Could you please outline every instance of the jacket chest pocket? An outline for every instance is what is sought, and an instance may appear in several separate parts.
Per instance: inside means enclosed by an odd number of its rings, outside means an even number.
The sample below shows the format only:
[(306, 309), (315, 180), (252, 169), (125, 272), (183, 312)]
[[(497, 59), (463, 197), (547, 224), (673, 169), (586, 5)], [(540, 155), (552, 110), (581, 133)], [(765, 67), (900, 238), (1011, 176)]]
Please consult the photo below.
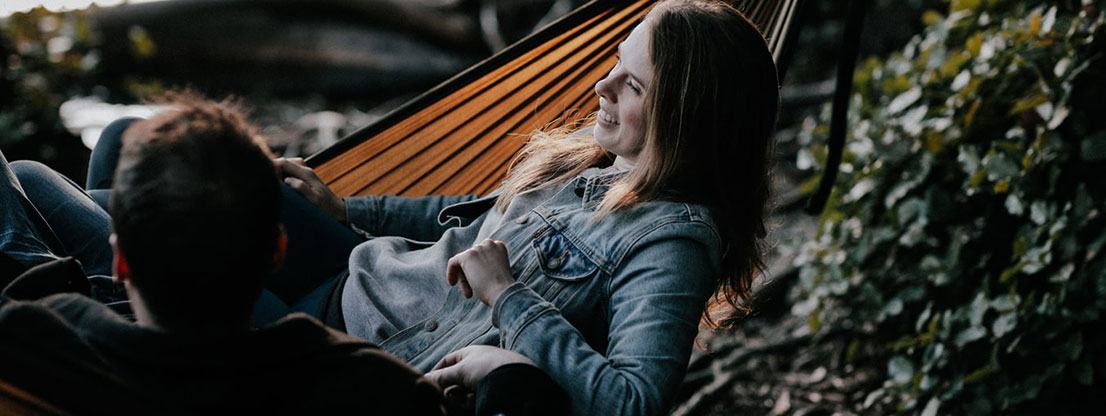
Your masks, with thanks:
[(547, 228), (532, 240), (531, 249), (537, 264), (534, 277), (527, 284), (547, 300), (562, 307), (590, 286), (600, 267), (590, 259), (562, 233), (552, 228)]

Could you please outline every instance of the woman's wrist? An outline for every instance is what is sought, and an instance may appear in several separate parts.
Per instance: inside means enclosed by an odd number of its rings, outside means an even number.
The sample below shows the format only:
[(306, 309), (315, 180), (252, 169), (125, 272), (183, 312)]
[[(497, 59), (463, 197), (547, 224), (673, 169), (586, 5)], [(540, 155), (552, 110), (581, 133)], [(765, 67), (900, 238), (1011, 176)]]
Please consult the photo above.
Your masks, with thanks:
[(494, 286), (490, 289), (488, 298), (486, 302), (488, 306), (494, 307), (503, 293), (515, 282), (513, 278), (509, 281), (500, 281)]

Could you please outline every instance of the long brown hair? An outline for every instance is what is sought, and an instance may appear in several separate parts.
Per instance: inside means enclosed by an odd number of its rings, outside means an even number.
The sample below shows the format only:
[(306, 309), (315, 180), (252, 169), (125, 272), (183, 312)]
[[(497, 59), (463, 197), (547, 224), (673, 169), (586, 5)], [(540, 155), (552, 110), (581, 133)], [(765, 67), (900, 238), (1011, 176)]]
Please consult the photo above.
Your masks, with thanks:
[[(695, 203), (709, 206), (723, 238), (722, 266), (715, 294), (703, 315), (704, 323), (716, 327), (732, 327), (748, 314), (752, 280), (764, 269), (765, 218), (771, 193), (769, 173), (772, 139), (779, 107), (779, 91), (776, 69), (762, 34), (736, 9), (719, 1), (669, 0), (658, 3), (642, 21), (652, 28), (650, 47), (655, 77), (647, 88), (645, 114), (647, 122), (643, 148), (632, 171), (613, 184), (600, 203), (597, 215), (603, 215), (647, 201), (664, 200)], [(501, 211), (519, 192), (558, 184), (587, 168), (611, 163), (612, 157), (588, 135), (570, 133), (572, 127), (535, 133), (512, 167), (497, 206)]]

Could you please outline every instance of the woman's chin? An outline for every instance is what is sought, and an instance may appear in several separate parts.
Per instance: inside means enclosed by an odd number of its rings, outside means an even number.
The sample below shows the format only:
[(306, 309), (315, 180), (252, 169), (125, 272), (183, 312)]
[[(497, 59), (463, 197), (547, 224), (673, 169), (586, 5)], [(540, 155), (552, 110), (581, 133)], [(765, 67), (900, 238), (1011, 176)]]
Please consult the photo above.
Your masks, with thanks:
[(609, 136), (604, 134), (597, 129), (596, 130), (594, 136), (596, 141), (599, 145), (601, 147), (605, 150), (609, 152), (614, 152), (611, 148), (612, 141)]

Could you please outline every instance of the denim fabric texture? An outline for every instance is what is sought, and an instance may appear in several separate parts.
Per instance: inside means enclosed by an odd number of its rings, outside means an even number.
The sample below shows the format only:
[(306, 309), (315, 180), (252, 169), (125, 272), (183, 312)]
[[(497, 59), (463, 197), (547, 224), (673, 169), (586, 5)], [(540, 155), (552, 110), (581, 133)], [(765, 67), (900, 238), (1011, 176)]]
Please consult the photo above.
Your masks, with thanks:
[(0, 232), (0, 251), (27, 267), (31, 267), (64, 256), (72, 256), (78, 259), (87, 275), (111, 275), (112, 252), (108, 240), (111, 232), (109, 215), (95, 203), (79, 186), (55, 171), (38, 162), (28, 161), (16, 161), (9, 164), (5, 157), (0, 152)]
[[(421, 239), (383, 237), (369, 240), (354, 250), (353, 256), (375, 264), (370, 272), (384, 272), (381, 267), (406, 267), (414, 272), (403, 276), (407, 292), (392, 295), (413, 297), (409, 302), (384, 304), (400, 310), (365, 308), (366, 302), (373, 302), (372, 291), (393, 284), (355, 271), (358, 259), (351, 258), (351, 278), (341, 300), (348, 329), (352, 333), (369, 339), (423, 371), (430, 370), (445, 354), (470, 344), (500, 345), (531, 358), (570, 393), (574, 415), (648, 415), (666, 412), (685, 373), (702, 309), (713, 290), (720, 263), (720, 241), (716, 227), (705, 207), (674, 202), (649, 202), (596, 219), (594, 211), (611, 181), (623, 173), (606, 169), (538, 193), (525, 210), (516, 210), (514, 200), (489, 237), (506, 242), (515, 283), (502, 293), (493, 308), (462, 296), (458, 289), (445, 286), (445, 258), (468, 247), (491, 212), (471, 220), (450, 214), (474, 211), (473, 206), (489, 207), (488, 199), (463, 198), (460, 204), (448, 206), (449, 198), (360, 197), (347, 199), (351, 221), (369, 234), (380, 236), (399, 231)], [(393, 313), (414, 313), (404, 308), (418, 308), (423, 315), (407, 321), (403, 328), (380, 329), (364, 321), (394, 318)], [(357, 333), (368, 328), (377, 328), (377, 333)], [(365, 310), (378, 316), (357, 316)], [(437, 237), (438, 243), (423, 242)]]
[(63, 250), (60, 243), (33, 203), (28, 199), (17, 177), (1, 151), (0, 154), (0, 251), (27, 269), (58, 258), (54, 252)]

